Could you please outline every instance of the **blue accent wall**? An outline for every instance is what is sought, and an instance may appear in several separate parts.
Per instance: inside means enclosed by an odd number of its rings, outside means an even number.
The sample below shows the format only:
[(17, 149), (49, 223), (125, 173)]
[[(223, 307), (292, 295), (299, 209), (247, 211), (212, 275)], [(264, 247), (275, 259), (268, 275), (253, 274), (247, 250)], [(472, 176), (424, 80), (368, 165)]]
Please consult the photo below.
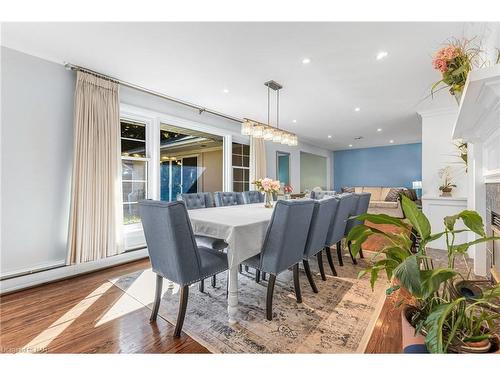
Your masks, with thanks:
[(422, 180), (422, 147), (421, 143), (410, 144), (389, 146), (346, 150), (338, 151), (334, 151), (334, 190), (340, 191), (341, 187), (350, 186), (373, 186), (396, 187), (412, 187), (412, 181)]

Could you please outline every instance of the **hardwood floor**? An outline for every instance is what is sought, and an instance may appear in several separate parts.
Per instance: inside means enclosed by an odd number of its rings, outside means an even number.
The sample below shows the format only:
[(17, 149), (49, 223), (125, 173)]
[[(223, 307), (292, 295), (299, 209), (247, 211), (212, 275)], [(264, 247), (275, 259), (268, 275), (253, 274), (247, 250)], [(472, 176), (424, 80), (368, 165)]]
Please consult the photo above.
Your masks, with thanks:
[[(172, 337), (174, 327), (159, 315), (156, 324), (150, 324), (149, 320), (150, 310), (140, 304), (107, 280), (149, 267), (149, 259), (142, 260), (81, 276), (36, 287), (0, 297), (0, 352), (96, 353), (208, 353), (207, 349), (184, 333), (177, 340)], [(401, 333), (400, 308), (395, 307), (395, 298), (386, 299), (365, 353), (401, 353)], [(369, 250), (380, 248), (382, 240), (374, 236), (363, 247)]]
[(111, 278), (149, 267), (149, 261), (147, 259), (82, 276), (29, 289), (1, 297), (0, 306), (0, 351), (5, 352), (96, 353), (208, 353), (207, 349), (183, 333), (179, 339), (172, 338), (173, 326), (159, 316), (155, 324), (149, 324), (150, 309), (142, 306), (132, 311), (116, 312), (118, 318), (106, 320), (106, 314), (115, 306), (120, 306), (120, 300), (129, 297), (107, 280)]

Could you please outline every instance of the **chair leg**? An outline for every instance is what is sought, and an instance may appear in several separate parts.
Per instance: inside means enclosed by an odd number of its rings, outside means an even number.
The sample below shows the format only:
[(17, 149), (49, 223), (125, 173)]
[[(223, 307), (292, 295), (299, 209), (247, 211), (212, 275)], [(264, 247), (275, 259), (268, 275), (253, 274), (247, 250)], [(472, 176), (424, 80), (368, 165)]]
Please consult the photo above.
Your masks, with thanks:
[(180, 298), (179, 309), (175, 328), (174, 335), (176, 338), (180, 337), (185, 316), (187, 306), (189, 291), (189, 286), (183, 286), (181, 289), (180, 294)]
[(329, 247), (325, 247), (325, 250), (329, 264), (330, 267), (334, 276), (337, 276), (337, 274), (333, 261), (331, 251)]
[(300, 286), (299, 277), (299, 265), (298, 263), (293, 266), (293, 270), (294, 288), (295, 294), (297, 303), (302, 303), (302, 299)]
[(342, 251), (342, 242), (340, 241), (338, 241), (336, 245), (338, 260), (339, 258), (339, 265), (342, 266), (343, 266)]
[(349, 253), (352, 260), (353, 264), (357, 265), (357, 262), (353, 255), (351, 251), (351, 244), (349, 240), (348, 245)]
[(260, 270), (256, 269), (255, 279), (256, 283), (259, 283), (260, 282), (260, 278), (261, 274), (260, 275)]
[(200, 279), (199, 286), (199, 291), (202, 293), (204, 293), (204, 279), (202, 279), (201, 281)]
[(246, 264), (244, 267), (244, 268), (246, 272), (249, 272), (249, 268)]
[(364, 255), (362, 249), (360, 248), (359, 252), (360, 258), (364, 258)]
[(158, 275), (156, 275), (156, 282), (155, 297), (151, 314), (150, 319), (151, 322), (156, 321), (159, 308), (161, 299), (162, 292), (163, 278), (162, 276)]
[(270, 274), (267, 288), (266, 307), (266, 316), (267, 320), (271, 321), (272, 319), (272, 302), (274, 290), (275, 281), (276, 277), (274, 274)]
[(266, 272), (262, 272), (262, 273), (261, 277), (263, 281), (266, 281)]
[(321, 277), (323, 281), (326, 281), (326, 277), (324, 269), (322, 255), (322, 251), (321, 251), (317, 253), (317, 257), (318, 265), (320, 271)]
[(216, 275), (213, 275), (212, 278), (211, 285), (214, 289), (216, 286)]
[(311, 287), (314, 293), (318, 293), (318, 290), (315, 283), (310, 269), (309, 262), (309, 261), (304, 259), (303, 262), (304, 269), (308, 280)]
[(240, 263), (238, 266), (239, 273), (242, 273), (243, 271), (242, 265)]

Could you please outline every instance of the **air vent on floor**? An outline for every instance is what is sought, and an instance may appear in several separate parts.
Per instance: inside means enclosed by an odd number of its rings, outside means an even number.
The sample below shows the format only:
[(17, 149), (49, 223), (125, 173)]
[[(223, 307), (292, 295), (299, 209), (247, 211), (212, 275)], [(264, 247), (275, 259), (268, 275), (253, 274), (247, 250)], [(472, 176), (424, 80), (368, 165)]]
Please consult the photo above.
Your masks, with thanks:
[(495, 227), (500, 228), (500, 214), (495, 212), (492, 212), (492, 225), (497, 226)]

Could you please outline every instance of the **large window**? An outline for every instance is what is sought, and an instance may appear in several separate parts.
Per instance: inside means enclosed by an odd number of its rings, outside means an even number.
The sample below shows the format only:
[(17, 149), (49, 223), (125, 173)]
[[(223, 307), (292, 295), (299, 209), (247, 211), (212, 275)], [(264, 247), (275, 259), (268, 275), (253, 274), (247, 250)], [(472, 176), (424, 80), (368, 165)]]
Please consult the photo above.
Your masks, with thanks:
[(250, 186), (249, 177), (249, 169), (250, 149), (248, 145), (233, 142), (232, 147), (232, 155), (233, 177), (233, 192), (239, 192), (248, 191)]
[(146, 125), (144, 124), (127, 120), (121, 120), (121, 144), (122, 166), (123, 213), (124, 224), (128, 225), (140, 223), (139, 208), (138, 202), (147, 198), (148, 184), (148, 177), (147, 172), (148, 166), (146, 134)]

